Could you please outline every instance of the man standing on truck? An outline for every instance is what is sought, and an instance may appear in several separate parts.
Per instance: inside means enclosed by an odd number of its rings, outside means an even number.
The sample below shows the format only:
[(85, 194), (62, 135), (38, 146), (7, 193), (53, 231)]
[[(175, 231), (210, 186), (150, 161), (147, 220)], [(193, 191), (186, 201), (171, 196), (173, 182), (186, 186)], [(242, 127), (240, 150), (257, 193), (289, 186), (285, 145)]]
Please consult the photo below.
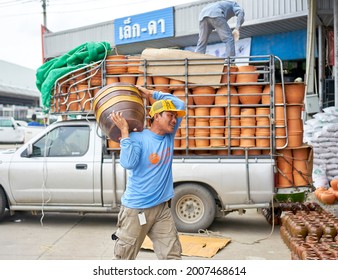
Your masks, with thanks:
[[(235, 56), (235, 43), (239, 38), (239, 31), (244, 21), (244, 10), (236, 2), (232, 1), (221, 1), (209, 4), (202, 9), (199, 16), (199, 37), (195, 52), (200, 53), (205, 53), (207, 47), (208, 39), (212, 31), (215, 29), (219, 36), (222, 42), (225, 43), (225, 57)], [(227, 22), (234, 16), (238, 17), (235, 29), (232, 32), (230, 27)]]
[(185, 113), (184, 102), (171, 94), (158, 91), (149, 90), (143, 87), (138, 87), (139, 91), (147, 98), (151, 97), (156, 100), (151, 107), (149, 114), (151, 124), (149, 129), (145, 129), (141, 132), (129, 132), (129, 126), (121, 112), (113, 112), (111, 117), (116, 126), (121, 130), (120, 148), (120, 163), (128, 172), (127, 186), (121, 200), (122, 204), (117, 223), (118, 230), (111, 237), (116, 240), (114, 254), (116, 259), (135, 259), (146, 236), (152, 240), (155, 253), (159, 259), (181, 259), (181, 248), (176, 227), (170, 211), (170, 201), (174, 195), (172, 168), (174, 137)]

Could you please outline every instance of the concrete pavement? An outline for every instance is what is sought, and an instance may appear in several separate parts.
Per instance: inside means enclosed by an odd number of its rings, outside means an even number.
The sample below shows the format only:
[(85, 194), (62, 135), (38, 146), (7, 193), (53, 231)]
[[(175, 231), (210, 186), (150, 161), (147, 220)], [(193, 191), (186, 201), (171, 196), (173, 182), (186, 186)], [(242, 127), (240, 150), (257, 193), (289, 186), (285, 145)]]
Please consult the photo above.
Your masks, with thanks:
[[(18, 213), (13, 216), (9, 216), (0, 223), (1, 236), (0, 241), (0, 260), (111, 260), (113, 256), (113, 247), (114, 243), (111, 239), (111, 235), (115, 230), (117, 216), (113, 214), (85, 214), (87, 215), (49, 213), (33, 215), (29, 213)], [(281, 239), (278, 225), (274, 228), (268, 224), (264, 217), (255, 210), (249, 210), (246, 214), (240, 215), (236, 212), (216, 220), (209, 230), (210, 236), (221, 236), (230, 238), (231, 242), (214, 256), (211, 260), (291, 260), (291, 253)], [(137, 259), (142, 260), (157, 260), (156, 256), (153, 251), (142, 249)], [(202, 260), (206, 258), (183, 256), (184, 260)]]

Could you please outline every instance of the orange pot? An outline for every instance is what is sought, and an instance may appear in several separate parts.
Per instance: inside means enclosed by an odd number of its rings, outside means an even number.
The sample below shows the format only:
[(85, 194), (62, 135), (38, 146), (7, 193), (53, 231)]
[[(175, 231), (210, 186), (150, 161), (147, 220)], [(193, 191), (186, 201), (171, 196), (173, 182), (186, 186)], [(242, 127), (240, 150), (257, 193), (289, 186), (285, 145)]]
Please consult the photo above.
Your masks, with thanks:
[[(172, 94), (180, 99), (184, 102), (186, 103), (186, 93), (185, 89), (181, 89), (183, 88), (179, 89), (175, 89), (172, 93)], [(188, 88), (187, 92), (188, 98), (188, 104), (186, 105), (191, 105), (195, 104), (193, 102), (193, 98), (191, 94), (191, 92)]]
[(241, 104), (258, 104), (261, 100), (262, 87), (258, 85), (245, 85), (243, 86), (238, 86), (238, 90), (239, 98)]
[(127, 72), (127, 57), (123, 55), (111, 55), (106, 57), (106, 73), (109, 74), (122, 74)]
[(152, 78), (154, 85), (154, 89), (160, 91), (165, 92), (169, 92), (169, 78), (164, 77), (160, 76), (153, 76)]
[[(281, 84), (275, 84), (274, 91), (274, 100), (275, 104), (284, 104), (283, 95), (283, 89)], [(271, 96), (270, 89), (270, 85), (266, 85), (263, 90), (262, 102), (262, 104), (270, 104), (270, 94)]]
[[(228, 83), (229, 80), (231, 84), (236, 82), (236, 74), (232, 74), (235, 73), (238, 71), (238, 67), (236, 66), (230, 66), (230, 73), (228, 70), (228, 66), (224, 66), (223, 70), (223, 74), (221, 79), (221, 83)], [(228, 78), (229, 77), (231, 78)]]
[(330, 181), (330, 185), (333, 190), (338, 191), (338, 178), (335, 178)]
[(230, 100), (230, 104), (237, 104), (239, 103), (239, 99), (238, 97), (236, 88), (233, 86), (231, 86), (230, 88), (229, 86), (230, 98), (228, 96), (228, 87), (221, 87), (216, 90), (215, 103), (215, 105), (227, 105), (228, 103), (228, 99)]
[(193, 98), (195, 105), (213, 105), (215, 100), (215, 90), (213, 87), (205, 86), (201, 86), (197, 87), (194, 87), (192, 90)]
[(136, 73), (141, 73), (143, 72), (139, 71), (139, 67), (141, 64), (141, 57), (137, 56), (128, 56), (127, 61), (127, 73), (132, 73), (138, 74)]
[(291, 104), (302, 104), (304, 100), (305, 90), (305, 84), (303, 83), (294, 83), (290, 84), (286, 84), (285, 87), (286, 103)]
[(246, 83), (257, 82), (259, 74), (259, 73), (256, 72), (256, 67), (252, 65), (245, 65), (241, 66), (238, 66), (238, 71), (236, 79), (236, 83)]
[(286, 107), (287, 119), (301, 119), (302, 107), (301, 105), (287, 105)]
[(175, 89), (181, 90), (183, 89), (184, 91), (185, 83), (185, 82), (178, 80), (174, 79), (170, 79), (169, 84), (170, 84), (169, 88), (172, 90), (177, 90)]
[(335, 203), (336, 198), (334, 194), (326, 190), (327, 191), (323, 191), (320, 195), (320, 199), (319, 200), (325, 204), (331, 205)]

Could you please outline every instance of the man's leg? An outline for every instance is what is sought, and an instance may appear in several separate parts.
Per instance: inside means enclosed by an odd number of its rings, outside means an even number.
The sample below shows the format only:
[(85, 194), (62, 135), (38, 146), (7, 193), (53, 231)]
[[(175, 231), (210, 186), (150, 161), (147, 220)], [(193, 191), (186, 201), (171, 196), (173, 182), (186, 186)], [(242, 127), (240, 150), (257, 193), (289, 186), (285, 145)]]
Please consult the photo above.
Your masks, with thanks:
[(156, 211), (158, 215), (154, 221), (153, 227), (151, 229), (148, 233), (149, 238), (152, 240), (155, 253), (159, 259), (181, 259), (181, 255), (182, 251), (181, 245), (179, 241), (177, 230), (172, 216), (170, 208), (168, 207), (168, 203), (164, 203), (156, 207), (160, 207), (159, 211)]
[(212, 19), (212, 23), (222, 42), (224, 42), (226, 47), (225, 54), (226, 57), (231, 56), (235, 56), (235, 44), (231, 29), (225, 19), (220, 17), (221, 18), (216, 18)]
[(211, 32), (212, 32), (213, 28), (209, 23), (208, 18), (204, 18), (199, 24), (199, 37), (198, 42), (196, 47), (195, 52), (205, 54), (208, 42), (208, 39)]

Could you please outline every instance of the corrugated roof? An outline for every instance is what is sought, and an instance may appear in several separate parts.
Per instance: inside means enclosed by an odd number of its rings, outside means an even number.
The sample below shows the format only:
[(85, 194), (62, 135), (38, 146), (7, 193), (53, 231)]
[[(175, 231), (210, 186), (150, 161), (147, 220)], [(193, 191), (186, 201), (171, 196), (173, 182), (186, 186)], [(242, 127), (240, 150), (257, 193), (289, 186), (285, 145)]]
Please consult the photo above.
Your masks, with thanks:
[[(245, 21), (241, 31), (241, 38), (242, 38), (293, 31), (307, 28), (308, 0), (236, 0), (245, 9)], [(117, 51), (121, 54), (140, 54), (146, 47), (161, 48), (167, 47), (180, 48), (196, 45), (198, 38), (198, 14), (206, 4), (219, 1), (217, 0), (206, 0), (202, 1), (193, 1), (190, 3), (179, 5), (174, 7), (175, 19), (175, 37), (122, 45), (117, 46)], [(114, 20), (98, 24), (49, 34), (45, 34), (45, 57), (51, 57), (58, 56), (87, 41), (106, 41), (110, 43), (114, 46)], [(329, 0), (317, 0), (318, 25), (320, 22), (325, 26), (329, 26), (333, 24), (333, 1)], [(219, 37), (214, 32), (209, 39), (209, 43), (213, 43), (220, 42)], [(229, 22), (231, 27), (234, 27), (235, 21), (235, 17)]]
[(35, 84), (36, 79), (35, 76), (35, 70), (28, 68), (12, 63), (0, 60), (0, 96), (5, 97), (12, 98), (19, 98), (35, 100), (39, 100), (40, 96), (40, 93)]

